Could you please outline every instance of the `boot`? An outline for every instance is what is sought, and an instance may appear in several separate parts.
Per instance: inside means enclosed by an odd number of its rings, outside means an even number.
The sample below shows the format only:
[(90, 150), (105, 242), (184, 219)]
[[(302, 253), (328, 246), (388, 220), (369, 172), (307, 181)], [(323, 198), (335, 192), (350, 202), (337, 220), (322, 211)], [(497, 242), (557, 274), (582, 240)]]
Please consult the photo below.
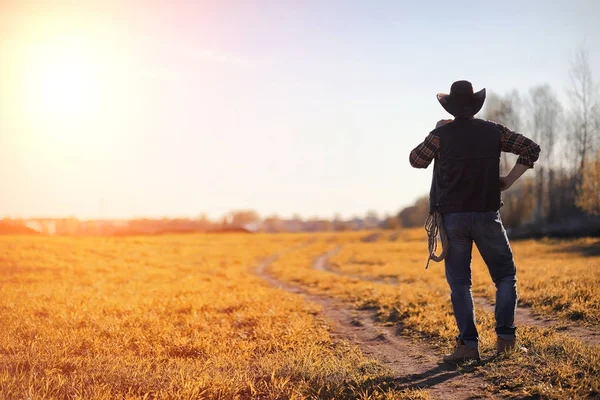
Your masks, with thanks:
[(527, 348), (523, 347), (517, 345), (516, 339), (504, 339), (500, 337), (497, 337), (497, 354), (500, 355), (505, 353), (508, 352), (516, 350), (525, 353), (527, 352)]
[(459, 363), (464, 361), (473, 360), (480, 360), (480, 356), (478, 348), (467, 347), (462, 340), (458, 339), (456, 345), (454, 352), (443, 357), (443, 361), (449, 363)]

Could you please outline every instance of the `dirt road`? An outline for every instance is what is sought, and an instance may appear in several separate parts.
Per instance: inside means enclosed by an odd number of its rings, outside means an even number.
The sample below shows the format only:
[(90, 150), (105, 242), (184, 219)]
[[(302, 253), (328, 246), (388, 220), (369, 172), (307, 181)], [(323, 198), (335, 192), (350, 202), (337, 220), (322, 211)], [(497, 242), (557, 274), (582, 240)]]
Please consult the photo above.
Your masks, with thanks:
[[(338, 339), (347, 340), (358, 346), (364, 354), (376, 359), (389, 368), (397, 380), (398, 388), (424, 389), (435, 399), (448, 399), (453, 400), (477, 398), (482, 399), (501, 398), (490, 391), (490, 385), (486, 383), (478, 369), (485, 361), (457, 368), (440, 362), (442, 355), (435, 349), (411, 338), (398, 335), (394, 327), (387, 327), (376, 324), (374, 311), (355, 310), (330, 298), (310, 294), (298, 287), (279, 281), (268, 273), (268, 266), (278, 258), (274, 256), (260, 263), (255, 272), (272, 286), (303, 297), (307, 301), (318, 304), (321, 308), (321, 313), (331, 326), (333, 336)], [(316, 259), (313, 268), (320, 268), (332, 253), (328, 253)]]
[[(515, 318), (516, 325), (555, 329), (569, 336), (577, 339), (584, 343), (594, 345), (600, 345), (600, 331), (590, 329), (572, 324), (566, 325), (555, 320), (538, 316), (532, 313), (531, 309), (526, 307), (517, 307)], [(329, 258), (336, 254), (341, 250), (340, 246), (323, 255), (319, 256), (314, 262), (312, 267), (316, 270), (325, 271), (361, 280), (388, 285), (396, 285), (395, 281), (388, 279), (384, 280), (373, 277), (368, 277), (355, 274), (349, 274), (331, 269), (328, 262)], [(479, 296), (474, 296), (474, 302), (476, 308), (494, 313), (494, 304), (490, 303), (487, 298)]]

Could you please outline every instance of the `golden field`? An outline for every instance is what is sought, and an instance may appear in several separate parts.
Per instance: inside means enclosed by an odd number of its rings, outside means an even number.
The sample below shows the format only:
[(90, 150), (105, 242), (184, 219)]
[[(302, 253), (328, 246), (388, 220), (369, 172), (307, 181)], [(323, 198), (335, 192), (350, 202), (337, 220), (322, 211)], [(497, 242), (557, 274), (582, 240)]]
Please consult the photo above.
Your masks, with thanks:
[[(426, 243), (423, 229), (375, 233), (365, 242), (366, 233), (276, 234), (209, 234), (114, 238), (1, 237), (0, 246), (0, 399), (75, 398), (79, 399), (206, 398), (260, 398), (264, 399), (313, 398), (429, 398), (428, 391), (394, 385), (393, 373), (350, 341), (335, 339), (318, 307), (297, 294), (272, 287), (255, 273), (258, 264), (272, 255), (278, 256), (265, 270), (274, 277), (311, 293), (340, 300), (350, 308), (376, 310), (378, 323), (399, 326), (402, 334), (431, 345), (434, 353), (449, 350), (456, 332), (442, 264), (433, 264), (425, 271)], [(493, 314), (477, 310), (484, 362), (469, 368), (482, 375), (498, 395), (556, 398), (593, 398), (600, 395), (600, 346), (585, 342), (565, 329), (520, 326), (520, 341), (530, 351), (494, 358)], [(518, 272), (520, 298), (533, 312), (554, 318), (560, 326), (598, 327), (600, 319), (600, 256), (593, 250), (599, 243), (593, 239), (524, 241), (513, 243)], [(493, 286), (482, 262), (474, 250), (474, 294), (493, 299)], [(327, 272), (313, 269), (315, 258), (333, 250)]]

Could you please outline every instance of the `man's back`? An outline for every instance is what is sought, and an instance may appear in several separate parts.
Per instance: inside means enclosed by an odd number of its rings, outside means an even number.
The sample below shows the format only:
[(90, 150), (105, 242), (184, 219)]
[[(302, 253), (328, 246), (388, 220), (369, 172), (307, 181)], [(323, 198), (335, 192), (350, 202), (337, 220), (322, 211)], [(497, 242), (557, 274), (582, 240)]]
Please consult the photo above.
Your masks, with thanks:
[(429, 133), (423, 142), (411, 151), (409, 159), (412, 166), (416, 168), (427, 168), (432, 161), (436, 159), (430, 195), (430, 211), (450, 212), (471, 211), (497, 211), (500, 206), (500, 190), (504, 190), (499, 172), (499, 158), (502, 151), (519, 155), (517, 163), (530, 169), (539, 156), (540, 148), (535, 142), (520, 134), (512, 131), (503, 125), (488, 121), (472, 118), (456, 118), (443, 124)]
[(500, 206), (499, 166), (501, 146), (500, 137), (501, 132), (497, 124), (486, 121), (473, 118), (469, 119), (457, 119), (434, 130), (439, 140), (439, 150), (434, 167), (433, 195), (431, 201), (433, 208), (441, 212), (492, 211), (498, 210)]

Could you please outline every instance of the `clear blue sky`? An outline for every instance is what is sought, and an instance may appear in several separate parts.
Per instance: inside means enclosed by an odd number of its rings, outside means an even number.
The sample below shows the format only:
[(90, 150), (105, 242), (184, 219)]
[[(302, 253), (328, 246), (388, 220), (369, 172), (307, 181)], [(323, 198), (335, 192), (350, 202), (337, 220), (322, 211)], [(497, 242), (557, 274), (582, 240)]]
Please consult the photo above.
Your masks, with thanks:
[(37, 216), (117, 217), (198, 216), (202, 211), (215, 218), (232, 209), (255, 209), (263, 216), (271, 214), (332, 217), (336, 211), (345, 217), (364, 214), (369, 208), (382, 213), (394, 213), (428, 191), (432, 170), (412, 170), (407, 156), (441, 118), (449, 117), (435, 100), (436, 92), (447, 92), (453, 80), (470, 79), (477, 91), (481, 86), (501, 95), (515, 88), (525, 92), (535, 84), (548, 83), (562, 95), (568, 84), (569, 57), (583, 44), (588, 48), (593, 71), (600, 71), (600, 1), (442, 1), (420, 2), (388, 1), (156, 1), (125, 6), (117, 2), (91, 2), (78, 6), (45, 6), (0, 0), (3, 8), (0, 29), (0, 216), (24, 217)]

